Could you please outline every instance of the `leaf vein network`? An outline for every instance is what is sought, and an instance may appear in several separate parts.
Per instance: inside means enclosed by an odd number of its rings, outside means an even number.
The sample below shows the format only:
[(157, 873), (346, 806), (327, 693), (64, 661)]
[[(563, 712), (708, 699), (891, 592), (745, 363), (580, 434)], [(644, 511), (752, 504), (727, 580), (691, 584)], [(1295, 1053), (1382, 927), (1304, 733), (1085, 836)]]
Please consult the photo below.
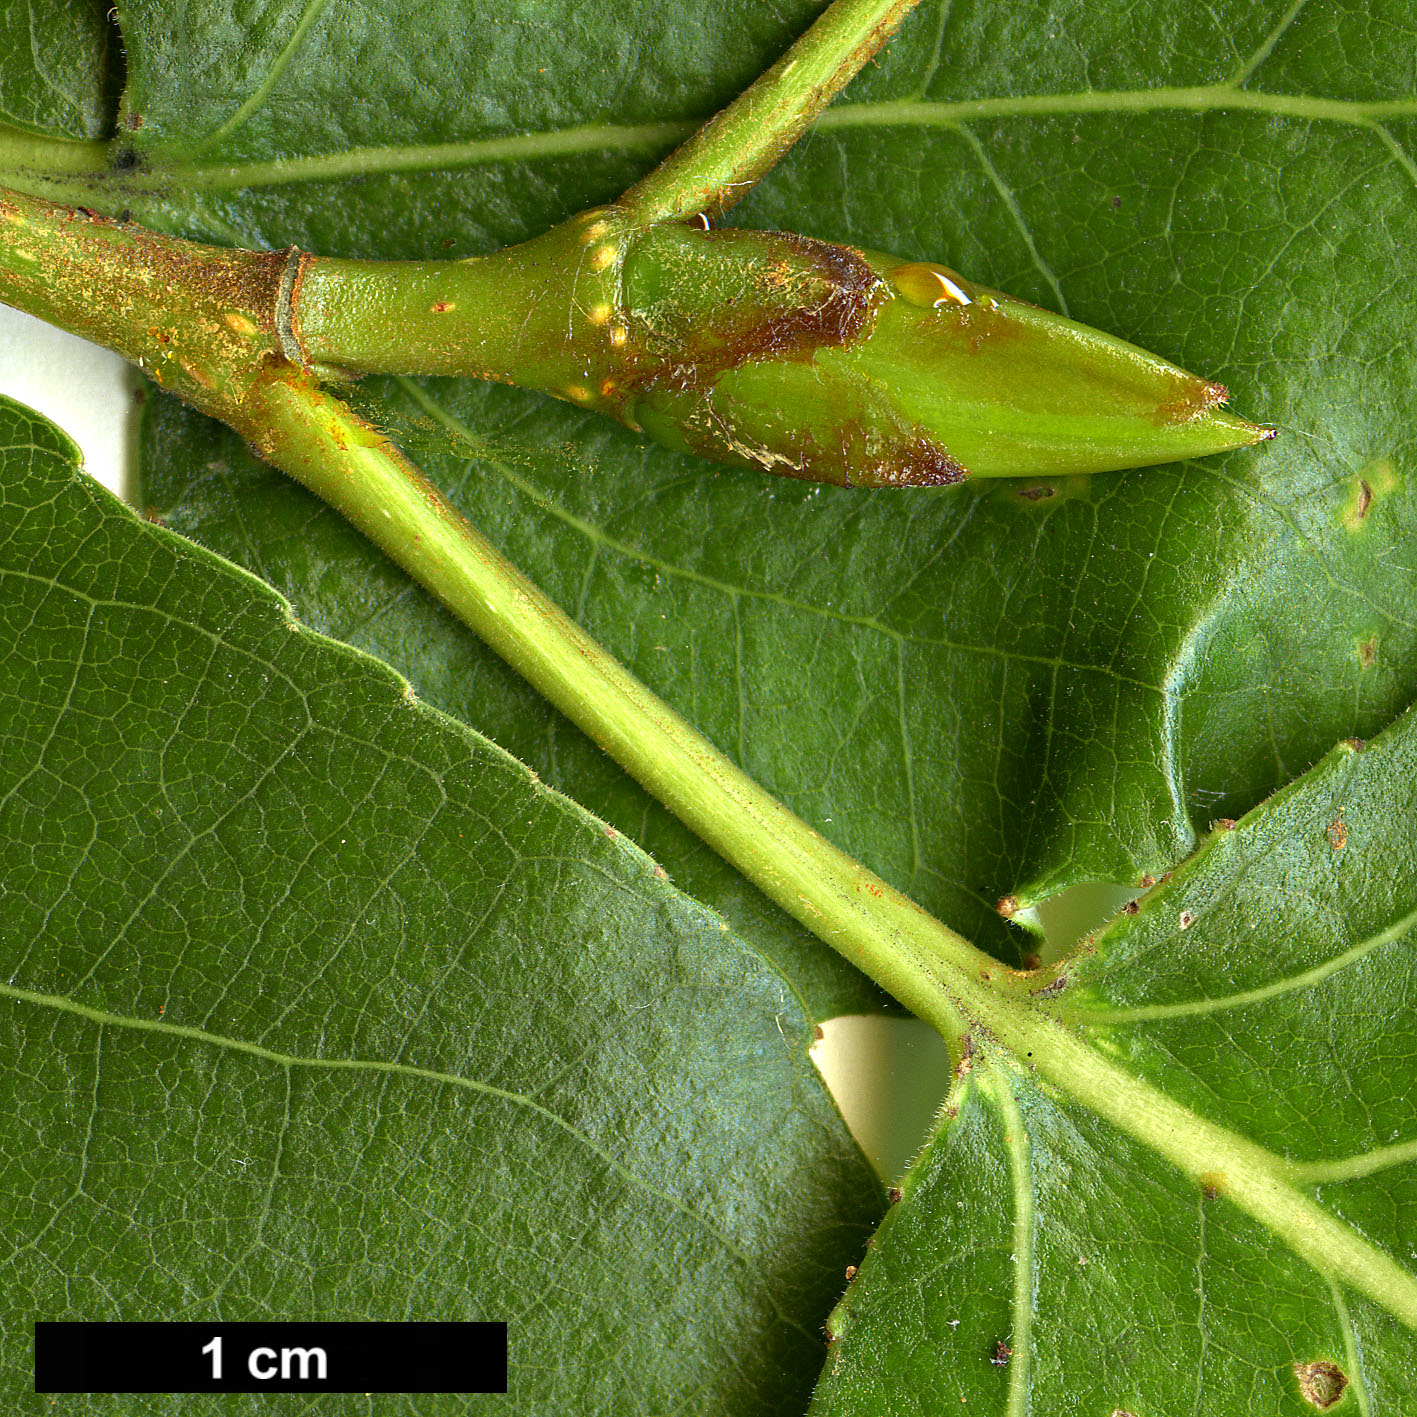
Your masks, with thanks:
[(71, 1013), (97, 1026), (133, 1029), (241, 1053), (287, 1070), (298, 1068), (324, 1071), (397, 1075), (476, 1093), (529, 1110), (577, 1142), (609, 1170), (636, 1189), (669, 1206), (705, 1230), (748, 1270), (756, 1267), (756, 1261), (717, 1226), (671, 1192), (662, 1190), (643, 1178), (558, 1113), (526, 1095), (476, 1079), (421, 1066), (378, 1059), (304, 1057), (281, 1052), (266, 1046), (187, 1025), (122, 1015), (67, 998), (0, 982), (0, 996), (19, 1003)]

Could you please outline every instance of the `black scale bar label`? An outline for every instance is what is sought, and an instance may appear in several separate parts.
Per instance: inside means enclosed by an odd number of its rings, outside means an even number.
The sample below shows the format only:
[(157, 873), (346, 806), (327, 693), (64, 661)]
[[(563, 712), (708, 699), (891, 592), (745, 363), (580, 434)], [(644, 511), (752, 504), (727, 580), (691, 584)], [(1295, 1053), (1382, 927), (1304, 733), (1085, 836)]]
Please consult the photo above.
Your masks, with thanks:
[(49, 1394), (232, 1392), (236, 1393), (297, 1392), (433, 1394), (504, 1393), (507, 1387), (507, 1325), (499, 1322), (263, 1322), (241, 1323), (161, 1322), (35, 1322), (35, 1392)]

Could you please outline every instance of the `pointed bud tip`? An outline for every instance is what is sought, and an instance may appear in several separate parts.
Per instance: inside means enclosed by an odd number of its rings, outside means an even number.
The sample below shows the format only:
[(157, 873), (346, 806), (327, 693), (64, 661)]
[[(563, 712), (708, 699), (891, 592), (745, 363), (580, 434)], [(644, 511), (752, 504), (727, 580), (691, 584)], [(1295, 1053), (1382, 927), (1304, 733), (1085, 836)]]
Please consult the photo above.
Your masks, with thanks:
[[(1194, 402), (1189, 416), (1179, 416), (1175, 404), (1163, 406), (1164, 421), (1179, 429), (1185, 428), (1186, 456), (1198, 456), (1250, 446), (1272, 439), (1278, 431), (1275, 427), (1252, 422), (1222, 407), (1228, 392), (1221, 385), (1206, 385), (1207, 398)], [(1208, 396), (1213, 389), (1216, 397)]]
[(1227, 415), (1227, 424), (1241, 440), (1234, 446), (1243, 447), (1269, 441), (1276, 437), (1278, 430), (1275, 426), (1257, 424), (1233, 415)]
[[(1248, 444), (1272, 440), (1278, 434), (1277, 426), (1256, 424), (1237, 415), (1226, 413), (1225, 422), (1237, 432), (1246, 433)], [(1222, 409), (1230, 400), (1229, 388), (1217, 382), (1207, 381), (1202, 384), (1197, 411), (1203, 413)]]

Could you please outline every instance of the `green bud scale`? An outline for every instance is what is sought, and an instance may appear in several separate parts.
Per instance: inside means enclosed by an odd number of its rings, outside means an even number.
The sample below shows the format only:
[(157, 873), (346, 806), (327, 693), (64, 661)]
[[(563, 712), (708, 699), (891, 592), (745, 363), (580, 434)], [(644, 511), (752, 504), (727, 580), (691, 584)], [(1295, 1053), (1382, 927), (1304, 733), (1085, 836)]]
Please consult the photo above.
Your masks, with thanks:
[(1226, 391), (1124, 341), (979, 285), (946, 268), (784, 233), (708, 227), (706, 219), (641, 225), (613, 206), (585, 213), (535, 240), (470, 262), (386, 263), (310, 259), (300, 278), (294, 325), (306, 361), (355, 371), (446, 373), (505, 380), (602, 411), (674, 449), (778, 474), (861, 487), (942, 485), (966, 478), (1088, 473), (1174, 461), (1252, 444), (1273, 432), (1223, 411)]

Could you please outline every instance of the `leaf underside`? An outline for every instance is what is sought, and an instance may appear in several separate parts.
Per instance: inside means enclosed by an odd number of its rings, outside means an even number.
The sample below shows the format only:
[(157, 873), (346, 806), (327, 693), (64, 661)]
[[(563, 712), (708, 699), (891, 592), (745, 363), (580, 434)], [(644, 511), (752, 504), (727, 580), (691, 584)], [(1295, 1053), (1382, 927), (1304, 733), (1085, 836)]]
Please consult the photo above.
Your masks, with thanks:
[(117, 86), (122, 76), (115, 32), (106, 17), (107, 6), (87, 3), (36, 4), (26, 0), (0, 0), (0, 89), (0, 123), (28, 132), (82, 140), (98, 139), (111, 131)]
[[(1142, 27), (1121, 0), (1063, 0), (1047, 8), (928, 4), (733, 219), (930, 259), (1128, 338), (1229, 386), (1239, 412), (1280, 425), (1274, 444), (1200, 464), (1088, 479), (873, 496), (806, 486), (676, 458), (584, 413), (510, 390), (436, 381), (373, 384), (365, 396), (459, 505), (638, 674), (818, 828), (943, 918), (1009, 959), (1030, 948), (993, 913), (1001, 895), (1027, 903), (1080, 880), (1146, 881), (1186, 860), (1216, 818), (1242, 817), (1349, 735), (1372, 736), (1417, 695), (1417, 509), (1410, 486), (1413, 314), (1405, 285), (1417, 170), (1410, 6), (1181, 4)], [(774, 57), (817, 9), (804, 4), (428, 6), (273, 4), (254, 27), (227, 5), (123, 5), (130, 82), (111, 173), (93, 183), (85, 204), (211, 240), (385, 257), (468, 255), (517, 240), (617, 192)], [(844, 1303), (818, 1406), (825, 1413), (1041, 1413), (1309, 1412), (1293, 1364), (1332, 1361), (1350, 1381), (1336, 1412), (1399, 1414), (1411, 1405), (1412, 1336), (1375, 1297), (1297, 1260), (1257, 1218), (987, 1049), (960, 1088)], [(1214, 841), (1098, 943), (1055, 1006), (1113, 1063), (1278, 1156), (1316, 1165), (1412, 1140), (1408, 993), (1412, 815), (1407, 724), (1362, 755), (1329, 757), (1297, 788)], [(428, 700), (463, 718), (642, 845), (796, 982), (818, 1017), (880, 999), (723, 867), (334, 517), (260, 467), (223, 431), (159, 398), (145, 419), (144, 498), (167, 522), (271, 580), (310, 624), (394, 662)], [(1402, 1160), (1365, 1176), (1293, 1185), (1382, 1254), (1411, 1263), (1411, 1165)], [(1101, 1011), (1171, 1005), (1269, 989), (1255, 1004), (1122, 1023)]]
[[(1202, 1129), (1181, 1127), (1197, 1173), (1189, 1179), (1140, 1139), (1141, 1115), (1113, 1127), (988, 1048), (963, 1079), (831, 1323), (836, 1336), (813, 1417), (873, 1417), (948, 1411), (962, 1399), (989, 1412), (1174, 1414), (1183, 1412), (1313, 1414), (1296, 1370), (1331, 1364), (1347, 1384), (1342, 1413), (1402, 1414), (1417, 1401), (1417, 1334), (1412, 1326), (1414, 1279), (1381, 1274), (1390, 1257), (1410, 1271), (1417, 1228), (1417, 1098), (1410, 1085), (1417, 1052), (1417, 871), (1417, 718), (1410, 714), (1362, 751), (1342, 746), (1297, 783), (1231, 827), (1218, 829), (1196, 855), (1082, 950), (1054, 1007), (1129, 1078), (1157, 1087), (1200, 1117), (1264, 1149), (1245, 1169), (1279, 1179), (1268, 1214), (1244, 1214), (1230, 1197), (1242, 1187), (1241, 1168), (1208, 1167)], [(1365, 1283), (1297, 1255), (1282, 1231), (1309, 1204), (1343, 1222), (1373, 1276)]]
[[(0, 1382), (13, 1394), (28, 1389), (32, 1318), (507, 1319), (515, 1352), (511, 1398), (459, 1399), (459, 1410), (612, 1412), (627, 1391), (653, 1411), (777, 1413), (804, 1406), (821, 1357), (820, 1319), (878, 1212), (878, 1192), (807, 1056), (813, 1028), (791, 986), (708, 911), (679, 894), (644, 855), (479, 736), (419, 703), (389, 668), (301, 628), (267, 587), (135, 515), (75, 471), (74, 447), (35, 414), (0, 401), (0, 723), (0, 841), (4, 842), (0, 1195), (6, 1296)], [(71, 1399), (72, 1411), (171, 1412), (171, 1398)], [(261, 1399), (187, 1398), (183, 1411), (265, 1411)], [(448, 1399), (426, 1397), (398, 1410), (445, 1413)]]

